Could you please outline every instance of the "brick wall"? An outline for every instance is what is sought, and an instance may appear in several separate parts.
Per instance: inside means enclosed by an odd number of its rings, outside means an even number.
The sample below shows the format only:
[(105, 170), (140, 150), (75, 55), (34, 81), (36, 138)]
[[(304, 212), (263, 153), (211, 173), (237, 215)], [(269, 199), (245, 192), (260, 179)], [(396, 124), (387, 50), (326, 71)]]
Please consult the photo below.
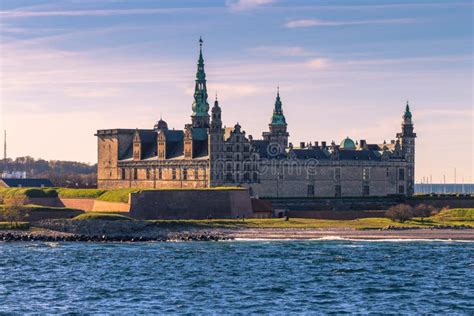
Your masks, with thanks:
[(210, 216), (213, 218), (232, 218), (245, 216), (252, 217), (252, 209), (250, 201), (250, 197), (247, 190), (174, 190), (152, 191), (144, 191), (131, 194), (131, 199), (130, 212), (131, 216), (140, 219), (205, 219)]

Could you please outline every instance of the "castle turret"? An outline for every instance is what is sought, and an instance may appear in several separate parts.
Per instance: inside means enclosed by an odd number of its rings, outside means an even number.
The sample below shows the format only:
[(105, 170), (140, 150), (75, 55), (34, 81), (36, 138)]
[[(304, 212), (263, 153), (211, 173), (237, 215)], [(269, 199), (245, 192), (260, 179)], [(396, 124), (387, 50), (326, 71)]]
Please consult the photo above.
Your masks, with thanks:
[(404, 156), (406, 160), (409, 164), (407, 168), (407, 189), (406, 193), (410, 195), (414, 194), (414, 184), (415, 174), (414, 176), (415, 168), (415, 143), (416, 133), (414, 133), (414, 128), (412, 120), (412, 113), (411, 113), (408, 101), (407, 102), (404, 113), (402, 117), (401, 132), (396, 135), (400, 143), (401, 149)]
[(224, 167), (223, 163), (224, 147), (224, 130), (222, 127), (221, 109), (216, 95), (215, 101), (211, 111), (212, 112), (211, 121), (209, 132), (209, 151), (211, 174), (211, 185), (216, 185), (224, 180)]
[(222, 129), (222, 122), (221, 113), (221, 109), (218, 102), (217, 95), (215, 100), (214, 105), (211, 111), (212, 112), (211, 123), (211, 131)]
[(207, 99), (208, 97), (206, 83), (206, 76), (204, 68), (204, 61), (202, 51), (202, 37), (199, 41), (200, 47), (200, 52), (197, 66), (197, 70), (195, 84), (194, 100), (192, 105), (192, 109), (193, 113), (191, 117), (192, 119), (192, 127), (197, 128), (209, 128), (209, 105)]
[(277, 88), (277, 94), (274, 106), (273, 114), (269, 126), (269, 132), (264, 132), (262, 136), (263, 136), (264, 140), (270, 141), (272, 143), (277, 143), (280, 148), (280, 154), (288, 147), (288, 140), (289, 134), (287, 131), (287, 126), (286, 119), (283, 113), (282, 104), (279, 92), (279, 87)]

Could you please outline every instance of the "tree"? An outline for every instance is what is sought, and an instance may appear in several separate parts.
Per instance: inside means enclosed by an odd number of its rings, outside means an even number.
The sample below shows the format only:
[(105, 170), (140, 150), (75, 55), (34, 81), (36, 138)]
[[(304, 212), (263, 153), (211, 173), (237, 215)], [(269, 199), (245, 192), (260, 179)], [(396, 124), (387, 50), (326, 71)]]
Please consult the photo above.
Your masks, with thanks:
[(15, 226), (16, 228), (18, 221), (19, 221), (28, 217), (28, 215), (23, 208), (24, 202), (23, 198), (19, 197), (11, 196), (13, 197), (4, 197), (4, 203), (3, 208), (0, 209), (0, 213), (4, 220), (8, 221), (12, 227)]
[(420, 217), (421, 219), (422, 225), (424, 222), (424, 218), (427, 217), (431, 216), (432, 214), (436, 212), (436, 208), (430, 205), (422, 204), (420, 204), (415, 207), (413, 212), (415, 217)]
[(414, 215), (413, 209), (410, 205), (404, 204), (399, 204), (394, 206), (393, 206), (388, 209), (385, 214), (387, 217), (394, 221), (398, 221), (401, 223), (405, 222), (407, 220), (411, 219)]

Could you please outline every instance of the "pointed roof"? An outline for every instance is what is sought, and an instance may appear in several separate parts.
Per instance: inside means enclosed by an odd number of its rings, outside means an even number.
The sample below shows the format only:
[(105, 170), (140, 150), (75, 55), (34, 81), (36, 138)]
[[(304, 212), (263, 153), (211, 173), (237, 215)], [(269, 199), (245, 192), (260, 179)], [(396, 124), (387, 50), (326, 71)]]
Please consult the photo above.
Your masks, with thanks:
[(407, 101), (405, 110), (404, 115), (403, 117), (406, 118), (410, 118), (411, 120), (412, 116), (410, 109), (408, 99)]
[(192, 116), (208, 116), (209, 105), (207, 99), (208, 97), (206, 83), (206, 76), (204, 66), (204, 61), (202, 51), (202, 47), (203, 41), (201, 37), (199, 40), (200, 49), (198, 61), (197, 65), (197, 69), (195, 83), (194, 102), (193, 100), (192, 108), (193, 112)]
[(279, 92), (279, 85), (277, 88), (277, 94), (275, 102), (274, 107), (273, 113), (271, 121), (271, 125), (287, 125), (285, 117), (283, 113), (282, 106), (282, 104)]

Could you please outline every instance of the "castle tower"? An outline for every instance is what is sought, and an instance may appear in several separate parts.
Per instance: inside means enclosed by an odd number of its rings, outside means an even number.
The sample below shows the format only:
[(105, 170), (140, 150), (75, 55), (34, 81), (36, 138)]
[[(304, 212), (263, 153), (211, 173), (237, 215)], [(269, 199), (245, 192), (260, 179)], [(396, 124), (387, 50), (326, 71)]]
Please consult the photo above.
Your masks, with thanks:
[(211, 176), (211, 185), (217, 184), (223, 181), (224, 177), (224, 165), (223, 161), (224, 143), (224, 130), (222, 127), (221, 109), (216, 94), (216, 98), (212, 109), (211, 122), (209, 132), (209, 149)]
[(204, 61), (202, 53), (202, 37), (199, 41), (200, 48), (200, 52), (197, 66), (197, 70), (195, 84), (194, 100), (192, 106), (192, 110), (193, 112), (191, 116), (192, 120), (192, 128), (209, 128), (209, 105), (207, 99), (208, 97), (206, 83), (206, 76), (204, 68)]
[(288, 140), (289, 134), (287, 131), (287, 125), (285, 117), (283, 113), (281, 100), (279, 92), (279, 87), (277, 88), (277, 94), (274, 106), (273, 114), (271, 119), (271, 123), (269, 125), (269, 132), (264, 132), (263, 135), (264, 140), (270, 141), (272, 143), (277, 143), (280, 147), (282, 153), (288, 146)]
[(402, 117), (402, 122), (401, 126), (402, 132), (397, 134), (397, 137), (400, 143), (402, 151), (409, 165), (407, 169), (407, 194), (410, 195), (414, 194), (414, 184), (415, 151), (415, 143), (416, 133), (414, 133), (414, 128), (412, 120), (412, 113), (411, 113), (408, 101), (407, 102), (404, 113)]

